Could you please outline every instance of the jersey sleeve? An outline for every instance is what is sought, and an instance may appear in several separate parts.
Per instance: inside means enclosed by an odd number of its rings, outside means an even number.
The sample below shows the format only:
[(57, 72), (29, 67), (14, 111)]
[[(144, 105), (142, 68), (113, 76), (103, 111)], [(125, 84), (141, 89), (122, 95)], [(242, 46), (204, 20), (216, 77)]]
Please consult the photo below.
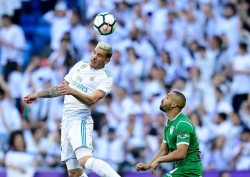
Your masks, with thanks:
[(194, 127), (191, 125), (192, 124), (186, 121), (182, 121), (178, 124), (177, 129), (177, 138), (176, 145), (183, 144), (187, 144), (188, 146), (190, 142), (190, 138), (191, 134), (194, 130), (193, 131)]
[(167, 138), (165, 133), (166, 127), (164, 127), (164, 132), (163, 143), (167, 143)]
[(113, 82), (113, 81), (112, 77), (107, 77), (107, 78), (103, 80), (100, 82), (99, 83), (96, 89), (100, 90), (106, 93), (105, 94), (105, 95), (109, 94), (111, 90)]
[(77, 63), (71, 68), (69, 72), (64, 78), (67, 82), (72, 83), (72, 77), (73, 73), (77, 70), (79, 65), (80, 65), (80, 62)]

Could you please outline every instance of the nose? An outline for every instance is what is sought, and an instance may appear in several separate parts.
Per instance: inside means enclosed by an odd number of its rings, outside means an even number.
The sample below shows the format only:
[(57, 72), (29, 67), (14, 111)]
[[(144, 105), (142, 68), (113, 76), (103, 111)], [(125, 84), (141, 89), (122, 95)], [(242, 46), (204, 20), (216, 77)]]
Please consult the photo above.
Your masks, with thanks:
[(97, 55), (98, 54), (93, 53), (92, 58), (95, 59), (96, 59)]

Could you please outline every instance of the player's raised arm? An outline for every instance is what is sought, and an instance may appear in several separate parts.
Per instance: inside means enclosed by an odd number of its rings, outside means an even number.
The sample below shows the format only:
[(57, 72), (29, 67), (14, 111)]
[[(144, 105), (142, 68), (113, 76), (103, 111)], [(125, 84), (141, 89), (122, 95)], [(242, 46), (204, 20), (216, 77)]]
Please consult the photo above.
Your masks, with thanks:
[(53, 87), (52, 87), (42, 91), (33, 93), (28, 95), (23, 98), (23, 101), (28, 104), (30, 104), (37, 100), (37, 98), (51, 98), (61, 96), (58, 90), (59, 87), (57, 86)]
[(59, 94), (64, 95), (71, 95), (78, 99), (82, 103), (87, 105), (90, 106), (94, 104), (104, 97), (105, 96), (105, 92), (98, 89), (94, 90), (91, 94), (88, 95), (80, 92), (70, 87), (66, 82), (62, 82), (58, 89), (59, 93)]
[[(59, 92), (59, 87), (61, 86), (54, 86), (42, 91), (33, 93), (28, 95), (23, 98), (23, 101), (28, 104), (30, 104), (34, 102), (38, 98), (50, 98), (57, 97), (62, 95), (64, 95)], [(68, 85), (68, 82), (64, 80), (62, 83)]]

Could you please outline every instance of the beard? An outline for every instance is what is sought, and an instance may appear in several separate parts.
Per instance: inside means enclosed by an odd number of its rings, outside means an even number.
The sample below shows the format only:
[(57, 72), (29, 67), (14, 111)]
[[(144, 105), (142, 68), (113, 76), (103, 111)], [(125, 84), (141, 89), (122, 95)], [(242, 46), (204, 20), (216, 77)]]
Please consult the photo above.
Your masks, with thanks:
[(170, 103), (166, 103), (165, 106), (162, 102), (159, 109), (164, 112), (166, 113), (167, 111), (171, 110), (171, 106)]
[(166, 110), (162, 104), (161, 104), (159, 108), (161, 111), (166, 112)]

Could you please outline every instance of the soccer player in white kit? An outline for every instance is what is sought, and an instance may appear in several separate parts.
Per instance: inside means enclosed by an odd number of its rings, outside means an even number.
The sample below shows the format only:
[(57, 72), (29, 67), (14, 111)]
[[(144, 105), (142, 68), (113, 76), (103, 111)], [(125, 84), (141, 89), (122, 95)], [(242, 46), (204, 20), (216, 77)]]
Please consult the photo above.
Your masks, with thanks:
[(113, 80), (105, 69), (104, 66), (109, 62), (112, 55), (112, 49), (110, 45), (103, 42), (99, 42), (94, 50), (89, 63), (82, 61), (77, 62), (65, 77), (63, 82), (58, 86), (52, 87), (43, 91), (33, 93), (24, 97), (24, 103), (30, 104), (38, 98), (51, 98), (65, 95), (61, 131), (61, 158), (66, 164), (69, 176), (71, 177), (88, 176), (83, 172), (82, 167), (92, 171), (102, 177), (120, 177), (106, 162), (92, 157), (92, 152), (93, 150), (92, 143), (93, 121), (91, 116), (90, 107), (104, 97), (110, 92), (112, 86)]

